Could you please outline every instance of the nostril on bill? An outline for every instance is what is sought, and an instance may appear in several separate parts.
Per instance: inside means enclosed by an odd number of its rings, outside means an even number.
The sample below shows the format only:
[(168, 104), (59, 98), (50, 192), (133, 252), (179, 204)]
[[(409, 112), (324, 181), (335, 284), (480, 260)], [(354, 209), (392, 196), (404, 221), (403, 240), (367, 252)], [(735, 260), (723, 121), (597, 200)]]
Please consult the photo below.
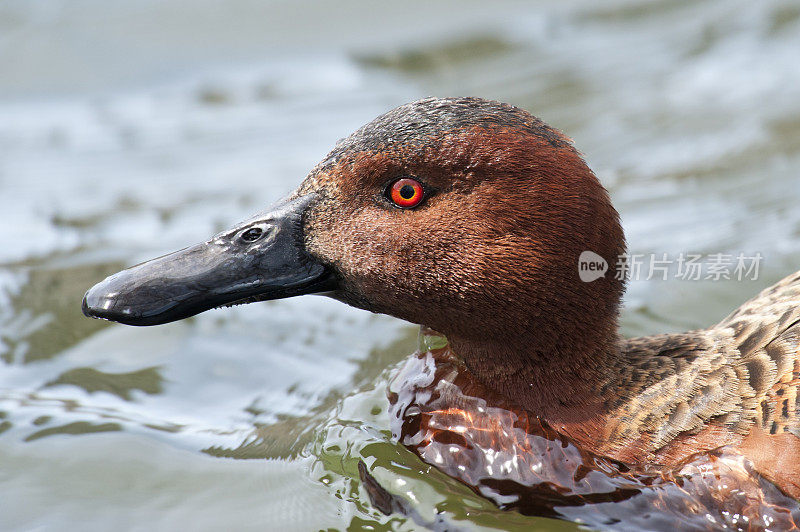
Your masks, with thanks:
[(244, 242), (251, 243), (261, 238), (264, 232), (264, 229), (260, 227), (251, 227), (242, 233), (241, 238)]

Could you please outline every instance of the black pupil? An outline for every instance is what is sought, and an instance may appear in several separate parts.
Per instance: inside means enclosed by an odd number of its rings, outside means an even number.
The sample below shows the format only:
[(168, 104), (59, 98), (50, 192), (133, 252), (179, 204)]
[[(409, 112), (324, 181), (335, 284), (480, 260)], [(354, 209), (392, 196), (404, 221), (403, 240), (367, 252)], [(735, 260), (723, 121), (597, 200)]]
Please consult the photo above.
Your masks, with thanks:
[(415, 194), (415, 189), (412, 185), (406, 184), (400, 189), (399, 193), (402, 198), (407, 200), (412, 198)]
[(241, 238), (247, 242), (252, 242), (258, 239), (261, 235), (263, 231), (261, 228), (250, 228), (242, 234)]

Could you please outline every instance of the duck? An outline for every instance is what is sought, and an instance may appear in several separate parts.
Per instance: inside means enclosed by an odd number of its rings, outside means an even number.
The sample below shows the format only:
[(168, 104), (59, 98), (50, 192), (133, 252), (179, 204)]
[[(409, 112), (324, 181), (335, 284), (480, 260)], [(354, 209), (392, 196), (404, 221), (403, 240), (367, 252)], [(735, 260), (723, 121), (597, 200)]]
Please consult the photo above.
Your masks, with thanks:
[[(89, 289), (81, 302), (84, 315), (139, 326), (166, 324), (215, 308), (309, 294), (322, 294), (362, 309), (416, 323), (440, 342), (408, 359), (389, 388), (394, 436), (430, 463), (483, 492), (505, 493), (503, 485), (551, 487), (547, 497), (578, 495), (579, 505), (591, 503), (592, 491), (621, 494), (687, 479), (686, 471), (708, 471), (708, 464), (728, 464), (714, 477), (750, 483), (761, 492), (759, 512), (781, 505), (787, 529), (800, 523), (800, 273), (793, 273), (706, 329), (636, 338), (621, 337), (618, 320), (627, 279), (614, 267), (589, 282), (579, 277), (578, 259), (586, 250), (613, 266), (626, 251), (625, 235), (608, 193), (569, 138), (520, 107), (474, 97), (421, 99), (384, 113), (339, 142), (290, 195), (263, 212), (198, 244), (118, 272)], [(492, 459), (516, 448), (503, 473), (491, 474)], [(621, 483), (611, 490), (601, 481), (584, 485), (588, 470)], [(521, 463), (539, 475), (521, 474)], [(542, 503), (527, 502), (541, 513)]]

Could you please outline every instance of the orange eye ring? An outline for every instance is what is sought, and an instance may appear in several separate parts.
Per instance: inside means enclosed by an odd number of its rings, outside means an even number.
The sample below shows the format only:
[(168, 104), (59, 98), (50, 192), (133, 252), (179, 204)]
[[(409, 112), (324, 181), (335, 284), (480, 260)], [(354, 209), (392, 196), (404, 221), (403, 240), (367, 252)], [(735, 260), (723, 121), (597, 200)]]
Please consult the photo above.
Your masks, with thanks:
[(390, 198), (394, 204), (401, 208), (408, 209), (413, 208), (420, 204), (424, 196), (424, 190), (421, 184), (414, 179), (408, 178), (402, 178), (394, 182), (390, 188)]

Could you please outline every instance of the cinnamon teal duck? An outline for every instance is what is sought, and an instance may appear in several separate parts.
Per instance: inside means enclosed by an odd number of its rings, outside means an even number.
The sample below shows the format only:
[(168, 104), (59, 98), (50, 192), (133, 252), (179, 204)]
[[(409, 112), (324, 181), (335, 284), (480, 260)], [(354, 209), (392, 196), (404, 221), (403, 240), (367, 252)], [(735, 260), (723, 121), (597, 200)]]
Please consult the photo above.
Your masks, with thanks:
[[(612, 269), (591, 283), (579, 279), (578, 256), (588, 249), (613, 265), (626, 250), (623, 231), (609, 195), (568, 138), (520, 108), (476, 98), (428, 98), (393, 109), (339, 142), (290, 196), (266, 211), (202, 243), (119, 272), (89, 289), (82, 303), (85, 315), (132, 325), (156, 325), (184, 318), (217, 307), (321, 292), (353, 306), (416, 323), (444, 335), (446, 342), (412, 357), (399, 369), (390, 390), (395, 436), (425, 460), (507, 506), (542, 514), (569, 515), (552, 508), (633, 499), (633, 494), (656, 489), (648, 504), (662, 508), (670, 498), (684, 501), (677, 513), (739, 501), (737, 522), (753, 525), (769, 511), (774, 528), (790, 528), (798, 522), (800, 490), (800, 271), (770, 287), (708, 329), (628, 339), (618, 334), (618, 315), (626, 281)], [(688, 496), (671, 496), (666, 484), (684, 492), (703, 483)], [(515, 491), (516, 504), (503, 496)]]

